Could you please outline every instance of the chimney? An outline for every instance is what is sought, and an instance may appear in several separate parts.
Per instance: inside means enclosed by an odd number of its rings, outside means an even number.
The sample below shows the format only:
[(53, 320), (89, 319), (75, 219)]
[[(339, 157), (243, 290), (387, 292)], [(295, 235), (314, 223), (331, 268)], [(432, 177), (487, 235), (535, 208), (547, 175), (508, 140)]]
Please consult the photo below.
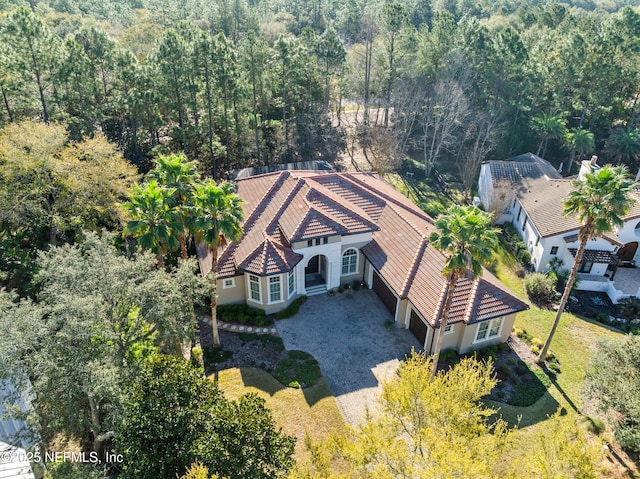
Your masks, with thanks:
[(584, 180), (587, 174), (589, 174), (600, 169), (600, 168), (597, 164), (598, 157), (596, 155), (592, 155), (591, 160), (583, 160), (581, 163), (581, 167), (578, 176), (578, 180)]

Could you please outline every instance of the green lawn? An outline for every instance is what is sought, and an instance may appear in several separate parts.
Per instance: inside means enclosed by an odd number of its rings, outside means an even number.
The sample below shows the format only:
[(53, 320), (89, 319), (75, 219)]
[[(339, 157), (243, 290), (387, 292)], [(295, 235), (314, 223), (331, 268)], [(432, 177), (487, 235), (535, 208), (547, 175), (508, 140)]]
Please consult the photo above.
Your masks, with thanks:
[[(556, 355), (561, 365), (561, 374), (558, 375), (556, 384), (552, 384), (547, 394), (531, 407), (522, 408), (500, 405), (504, 418), (511, 422), (522, 416), (521, 425), (526, 426), (545, 419), (549, 414), (553, 413), (558, 404), (567, 409), (580, 409), (583, 403), (582, 390), (587, 364), (599, 339), (619, 336), (622, 334), (603, 325), (580, 318), (565, 311), (563, 315), (550, 348)], [(516, 315), (515, 327), (525, 330), (535, 337), (545, 341), (555, 316), (555, 312), (541, 309), (531, 304), (531, 309)], [(491, 269), (498, 278), (517, 296), (527, 301), (521, 279), (517, 277), (514, 271), (516, 264), (515, 258), (501, 245), (496, 255), (496, 262)]]
[(234, 368), (220, 371), (218, 375), (219, 386), (227, 398), (233, 400), (247, 393), (254, 392), (266, 400), (266, 405), (273, 413), (274, 419), (284, 432), (297, 438), (295, 457), (296, 461), (305, 461), (311, 456), (305, 446), (305, 434), (309, 434), (311, 438), (318, 440), (326, 438), (331, 432), (344, 426), (344, 422), (329, 388), (326, 382), (323, 378), (311, 387), (303, 389), (297, 389), (285, 387), (270, 374), (260, 369), (250, 368)]

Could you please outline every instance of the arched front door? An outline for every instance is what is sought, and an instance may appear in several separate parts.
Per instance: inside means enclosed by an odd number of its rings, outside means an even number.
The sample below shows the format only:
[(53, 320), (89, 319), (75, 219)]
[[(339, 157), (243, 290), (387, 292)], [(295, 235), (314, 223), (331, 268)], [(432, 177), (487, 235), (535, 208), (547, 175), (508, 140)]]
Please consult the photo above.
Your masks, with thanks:
[(309, 259), (305, 268), (305, 288), (322, 285), (326, 284), (327, 276), (327, 258), (323, 255), (315, 255)]
[(638, 242), (631, 242), (626, 244), (618, 250), (617, 255), (622, 262), (627, 264), (632, 263), (638, 248)]

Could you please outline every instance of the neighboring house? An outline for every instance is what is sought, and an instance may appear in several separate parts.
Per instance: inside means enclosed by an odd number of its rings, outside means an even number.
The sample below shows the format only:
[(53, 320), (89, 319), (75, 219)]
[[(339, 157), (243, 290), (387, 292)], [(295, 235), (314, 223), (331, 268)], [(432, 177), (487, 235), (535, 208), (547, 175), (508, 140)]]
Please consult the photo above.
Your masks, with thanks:
[(0, 441), (0, 479), (35, 479), (32, 469), (31, 464), (28, 459), (27, 453), (24, 449), (12, 446), (4, 442)]
[[(530, 152), (504, 161), (489, 161), (482, 165), (479, 180), (479, 194), (484, 209), (497, 213), (499, 225), (511, 221), (531, 254), (533, 268), (537, 271), (546, 271), (552, 258), (561, 258), (566, 269), (571, 268), (579, 244), (578, 235), (580, 224), (575, 216), (563, 216), (563, 201), (572, 189), (572, 182), (576, 177), (564, 178), (546, 161)], [(624, 226), (611, 233), (590, 241), (585, 252), (579, 271), (581, 279), (579, 289), (598, 291), (606, 291), (614, 302), (625, 296), (636, 295), (638, 291), (638, 284), (631, 285), (632, 289), (615, 286), (613, 282), (620, 266), (634, 266), (640, 259), (638, 244), (640, 240), (640, 202), (638, 200), (624, 219)], [(585, 174), (599, 168), (596, 156), (590, 160), (583, 161), (578, 178), (583, 178)], [(640, 195), (635, 190), (634, 195), (640, 200)]]
[[(301, 171), (285, 171), (238, 180), (238, 195), (245, 200), (244, 234), (241, 239), (220, 251), (218, 266), (218, 304), (244, 303), (274, 313), (287, 307), (296, 297), (323, 293), (355, 280), (363, 281), (376, 292), (399, 326), (410, 329), (429, 353), (444, 303), (445, 281), (441, 273), (445, 258), (428, 244), (428, 237), (434, 228), (432, 219), (387, 183), (374, 174)], [(517, 312), (527, 309), (527, 305), (512, 295), (494, 276), (485, 270), (483, 277), (475, 281), (461, 280), (455, 290), (452, 311), (443, 341), (443, 348), (455, 349), (461, 353), (507, 340)], [(201, 271), (210, 271), (210, 258), (201, 256)]]
[(26, 414), (31, 408), (31, 402), (33, 398), (30, 394), (18, 391), (10, 381), (0, 380), (0, 479), (8, 478), (23, 479), (35, 479), (27, 454), (27, 449), (34, 445), (34, 440), (24, 420), (11, 413), (14, 408)]

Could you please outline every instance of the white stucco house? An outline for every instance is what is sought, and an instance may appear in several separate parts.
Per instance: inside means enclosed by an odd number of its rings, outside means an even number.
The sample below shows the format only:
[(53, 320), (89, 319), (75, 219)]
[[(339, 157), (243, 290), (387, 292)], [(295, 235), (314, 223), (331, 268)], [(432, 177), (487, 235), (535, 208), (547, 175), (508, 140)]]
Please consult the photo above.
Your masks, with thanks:
[[(555, 257), (562, 259), (566, 268), (570, 268), (574, 262), (574, 256), (578, 247), (578, 233), (580, 225), (576, 218), (563, 216), (563, 200), (572, 189), (572, 182), (576, 177), (564, 178), (545, 160), (531, 153), (527, 153), (502, 161), (488, 161), (482, 165), (479, 180), (479, 194), (482, 205), (488, 211), (494, 211), (498, 216), (498, 224), (511, 222), (519, 233), (531, 254), (533, 268), (537, 271), (546, 271), (550, 260)], [(585, 290), (605, 291), (614, 303), (624, 297), (640, 295), (640, 271), (634, 267), (640, 263), (640, 252), (638, 246), (640, 238), (640, 194), (636, 189), (633, 193), (637, 200), (624, 220), (624, 225), (610, 234), (590, 240), (579, 270), (581, 281), (578, 288)], [(583, 161), (578, 178), (600, 167), (597, 163), (597, 157)]]

